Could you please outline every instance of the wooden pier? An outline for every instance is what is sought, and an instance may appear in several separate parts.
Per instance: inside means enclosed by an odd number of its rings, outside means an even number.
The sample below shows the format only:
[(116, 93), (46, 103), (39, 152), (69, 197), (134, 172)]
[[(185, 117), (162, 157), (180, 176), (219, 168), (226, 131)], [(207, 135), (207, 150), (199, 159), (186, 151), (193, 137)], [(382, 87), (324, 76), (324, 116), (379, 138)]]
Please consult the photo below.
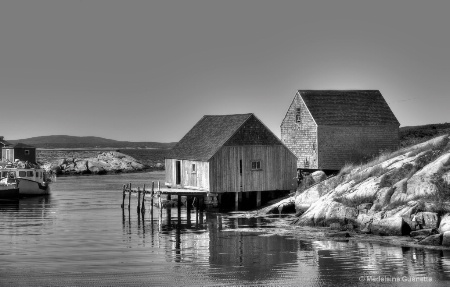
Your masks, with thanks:
[[(128, 209), (131, 210), (131, 197), (134, 193), (137, 197), (137, 212), (145, 213), (145, 202), (150, 200), (150, 208), (157, 207), (161, 209), (168, 206), (173, 207), (172, 194), (177, 196), (176, 204), (179, 211), (182, 205), (182, 196), (186, 196), (186, 205), (188, 209), (194, 202), (198, 208), (202, 209), (204, 205), (204, 198), (208, 193), (205, 191), (182, 189), (162, 188), (159, 180), (156, 185), (153, 181), (150, 190), (145, 188), (147, 186), (133, 188), (132, 183), (123, 185), (123, 192), (121, 208), (125, 210), (126, 204), (126, 197), (128, 193)], [(166, 195), (166, 199), (163, 203), (162, 195)], [(142, 201), (140, 200), (142, 195)]]

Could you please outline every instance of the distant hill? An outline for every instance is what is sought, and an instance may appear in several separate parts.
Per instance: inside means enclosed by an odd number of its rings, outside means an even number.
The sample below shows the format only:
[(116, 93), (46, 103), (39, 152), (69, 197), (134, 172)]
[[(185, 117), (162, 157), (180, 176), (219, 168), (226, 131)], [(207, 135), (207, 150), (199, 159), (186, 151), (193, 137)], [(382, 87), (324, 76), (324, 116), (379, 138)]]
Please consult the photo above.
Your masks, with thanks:
[(413, 126), (401, 127), (399, 133), (401, 146), (403, 147), (407, 146), (426, 141), (430, 139), (439, 135), (446, 134), (450, 134), (450, 123), (442, 123), (440, 124), (432, 124), (417, 126)]
[(37, 147), (38, 148), (123, 148), (149, 148), (168, 149), (173, 147), (176, 143), (145, 142), (140, 142), (118, 141), (99, 137), (89, 136), (84, 137), (63, 135), (52, 135), (50, 136), (42, 136), (16, 140), (6, 140), (9, 142), (14, 144), (19, 142)]

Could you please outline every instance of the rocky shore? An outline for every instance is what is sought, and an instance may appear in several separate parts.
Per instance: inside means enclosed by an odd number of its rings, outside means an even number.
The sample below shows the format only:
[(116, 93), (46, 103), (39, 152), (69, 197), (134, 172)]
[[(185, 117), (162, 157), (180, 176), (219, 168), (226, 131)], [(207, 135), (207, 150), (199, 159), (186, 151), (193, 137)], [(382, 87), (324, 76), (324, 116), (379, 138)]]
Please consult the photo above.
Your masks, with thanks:
[(136, 172), (145, 170), (149, 167), (143, 164), (132, 157), (119, 152), (101, 152), (97, 154), (99, 155), (86, 158), (69, 157), (56, 160), (56, 161), (44, 163), (42, 166), (45, 170), (50, 171), (58, 175), (66, 175), (101, 174), (128, 172)]
[(336, 176), (327, 177), (321, 172), (317, 172), (305, 180), (311, 187), (300, 187), (295, 194), (256, 211), (241, 214), (237, 217), (265, 217), (274, 214), (287, 214), (295, 208), (296, 215), (291, 220), (291, 224), (300, 228), (299, 232), (307, 227), (308, 234), (297, 234), (301, 237), (345, 239), (382, 242), (402, 246), (420, 246), (437, 249), (450, 249), (450, 136), (444, 135), (416, 145), (404, 148), (392, 153), (383, 154), (366, 164), (345, 166)]
[(402, 149), (393, 153), (383, 155), (366, 164), (358, 166), (350, 166), (343, 168), (338, 175), (326, 179), (306, 190), (299, 192), (293, 197), (298, 218), (292, 223), (302, 226), (314, 226), (327, 227), (340, 231), (347, 231), (384, 236), (408, 236), (420, 245), (426, 245), (450, 247), (450, 139), (448, 135), (444, 135), (420, 144)]

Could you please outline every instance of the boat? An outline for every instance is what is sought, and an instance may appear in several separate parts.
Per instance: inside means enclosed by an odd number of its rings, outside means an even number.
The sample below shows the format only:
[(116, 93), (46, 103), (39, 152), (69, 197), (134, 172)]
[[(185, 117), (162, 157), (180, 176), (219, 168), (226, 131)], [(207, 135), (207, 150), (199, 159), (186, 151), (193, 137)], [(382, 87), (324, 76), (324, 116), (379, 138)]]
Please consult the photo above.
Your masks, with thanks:
[(0, 184), (5, 184), (14, 182), (19, 190), (19, 196), (25, 196), (46, 195), (50, 193), (50, 183), (54, 180), (54, 176), (50, 175), (43, 169), (38, 166), (30, 164), (26, 164), (20, 165), (20, 161), (15, 164), (0, 162), (0, 169), (1, 179)]
[(17, 182), (13, 181), (15, 182), (10, 182), (5, 184), (0, 182), (0, 201), (11, 201), (18, 200), (19, 198), (19, 189), (17, 186)]
[(41, 168), (36, 162), (36, 147), (21, 143), (12, 144), (6, 141), (3, 136), (0, 136), (0, 145), (2, 152), (2, 159), (0, 163), (0, 184), (5, 184), (15, 182), (18, 189), (20, 197), (27, 196), (46, 195), (50, 193), (50, 183), (55, 180), (55, 176)]

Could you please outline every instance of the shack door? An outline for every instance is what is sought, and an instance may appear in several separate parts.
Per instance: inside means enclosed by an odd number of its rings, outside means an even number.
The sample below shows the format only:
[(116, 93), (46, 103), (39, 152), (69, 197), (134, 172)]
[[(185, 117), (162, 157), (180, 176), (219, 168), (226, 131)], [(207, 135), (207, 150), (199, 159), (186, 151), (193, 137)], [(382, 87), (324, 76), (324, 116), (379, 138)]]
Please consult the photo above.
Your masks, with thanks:
[(176, 161), (176, 169), (175, 167), (176, 175), (176, 185), (180, 185), (181, 183), (181, 161)]

